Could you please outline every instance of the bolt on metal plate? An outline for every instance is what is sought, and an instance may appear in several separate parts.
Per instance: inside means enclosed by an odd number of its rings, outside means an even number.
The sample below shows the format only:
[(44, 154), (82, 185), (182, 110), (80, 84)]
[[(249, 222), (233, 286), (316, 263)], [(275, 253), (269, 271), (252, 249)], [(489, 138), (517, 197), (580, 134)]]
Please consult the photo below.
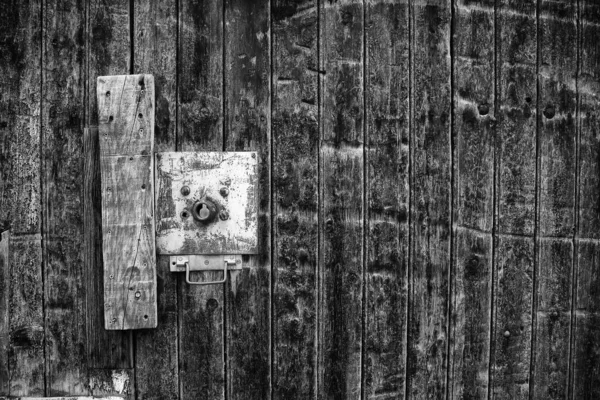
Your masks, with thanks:
[(156, 215), (156, 244), (158, 254), (165, 255), (198, 254), (256, 254), (258, 241), (257, 204), (257, 152), (164, 152), (156, 154), (156, 189), (155, 193)]

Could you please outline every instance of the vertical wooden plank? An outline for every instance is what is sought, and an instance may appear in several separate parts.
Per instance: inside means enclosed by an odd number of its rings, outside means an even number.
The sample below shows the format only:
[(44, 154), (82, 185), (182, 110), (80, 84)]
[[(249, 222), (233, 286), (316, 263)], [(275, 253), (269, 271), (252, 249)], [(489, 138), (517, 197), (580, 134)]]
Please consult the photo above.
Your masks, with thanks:
[(496, 265), (494, 311), (494, 329), (492, 339), (493, 357), (491, 382), (492, 398), (497, 399), (527, 399), (529, 395), (529, 379), (531, 352), (531, 331), (533, 287), (534, 253), (534, 242), (532, 237), (508, 236), (501, 235), (496, 241)]
[[(223, 40), (223, 1), (200, 1), (180, 0), (179, 8), (178, 122), (177, 144), (180, 151), (206, 151), (223, 149)], [(193, 286), (186, 283), (184, 277), (180, 276), (178, 281), (179, 335), (180, 398), (225, 399), (225, 335), (224, 331), (225, 301), (225, 285)], [(221, 279), (221, 272), (200, 273), (196, 279), (209, 281)]]
[(57, 2), (43, 2), (42, 41), (43, 84), (42, 131), (42, 180), (43, 196), (42, 203), (44, 252), (43, 256), (45, 297), (46, 375), (47, 395), (88, 395), (88, 380), (85, 347), (85, 298), (82, 255), (83, 251), (81, 194), (83, 186), (81, 172), (83, 160), (82, 139), (85, 109), (82, 105), (85, 89), (85, 34), (84, 30), (86, 9), (83, 3), (66, 0)]
[(580, 133), (579, 210), (579, 240), (577, 245), (576, 300), (572, 363), (573, 374), (572, 399), (592, 399), (600, 397), (600, 294), (598, 290), (600, 283), (600, 242), (600, 177), (598, 173), (600, 166), (600, 117), (600, 103), (597, 98), (600, 87), (600, 44), (598, 40), (600, 33), (600, 4), (586, 0), (579, 3), (579, 47), (580, 71), (577, 88), (580, 111), (578, 117)]
[(9, 350), (7, 359), (10, 373), (8, 395), (43, 395), (45, 390), (44, 375), (43, 285), (41, 264), (42, 260), (41, 227), (40, 136), (41, 70), (41, 5), (39, 1), (4, 2), (0, 7), (0, 48), (4, 56), (0, 62), (0, 87), (2, 91), (0, 102), (0, 220), (5, 229), (11, 229), (11, 243), (8, 259), (8, 328)]
[(179, 103), (178, 144), (180, 151), (206, 151), (223, 150), (223, 45), (224, 39), (223, 24), (224, 4), (223, 0), (207, 1), (179, 0), (179, 18), (178, 99)]
[(259, 209), (259, 255), (244, 258), (244, 268), (227, 288), (227, 333), (226, 338), (228, 399), (270, 399), (271, 299), (271, 199), (270, 175), (271, 121), (270, 98), (271, 94), (270, 13), (270, 3), (266, 1), (226, 0), (225, 5), (225, 74), (225, 112), (224, 149), (228, 151), (258, 151), (259, 193), (258, 197)]
[(492, 233), (494, 226), (494, 190), (496, 126), (495, 93), (495, 24), (494, 1), (484, 0), (479, 1), (459, 0), (456, 7), (454, 24), (455, 38), (453, 42), (454, 74), (453, 96), (454, 108), (452, 117), (455, 133), (455, 208), (456, 240), (454, 249), (456, 260), (455, 269), (452, 273), (452, 351), (450, 355), (452, 362), (450, 377), (453, 398), (483, 398), (487, 396), (489, 381), (489, 351), (491, 322), (493, 255)]
[(367, 180), (365, 184), (368, 218), (366, 246), (365, 350), (364, 397), (380, 399), (402, 398), (405, 392), (407, 299), (408, 248), (409, 152), (408, 108), (409, 90), (409, 10), (408, 2), (396, 3), (376, 1), (366, 3), (365, 44), (366, 48), (365, 101), (367, 149), (366, 156)]
[(105, 329), (132, 329), (155, 328), (157, 323), (156, 282), (156, 261), (154, 231), (154, 172), (153, 151), (154, 129), (154, 79), (151, 75), (98, 76), (97, 96), (98, 100), (100, 148), (101, 154), (100, 161), (102, 185), (102, 228), (104, 272)]
[(362, 320), (364, 272), (363, 258), (364, 176), (364, 46), (364, 9), (362, 1), (349, 0), (336, 3), (324, 2), (320, 5), (319, 23), (320, 57), (320, 69), (323, 73), (320, 84), (321, 96), (321, 133), (322, 137), (320, 183), (321, 203), (321, 241), (319, 319), (319, 359), (318, 392), (326, 399), (357, 399), (361, 397), (361, 370), (363, 321)]
[[(109, 331), (104, 329), (103, 272), (101, 229), (101, 192), (99, 139), (97, 129), (90, 129), (88, 138), (84, 141), (85, 157), (84, 204), (85, 208), (84, 225), (86, 240), (85, 268), (87, 316), (86, 320), (88, 363), (90, 370), (90, 381), (99, 382), (105, 375), (105, 370), (110, 369), (118, 370), (132, 367), (131, 352), (131, 333), (123, 331)], [(96, 99), (97, 77), (103, 75), (125, 74), (129, 72), (130, 53), (129, 25), (129, 0), (94, 0), (87, 3), (86, 43), (87, 59), (87, 75), (85, 105), (86, 110), (85, 117), (87, 126), (94, 126), (98, 124), (98, 113)]]
[(538, 180), (539, 228), (539, 260), (536, 278), (534, 352), (532, 394), (535, 399), (554, 399), (567, 397), (568, 387), (572, 292), (574, 215), (575, 211), (576, 119), (577, 30), (576, 19), (577, 5), (575, 0), (558, 2), (542, 0), (539, 5), (538, 28), (539, 82), (538, 127), (539, 176)]
[(498, 217), (494, 295), (494, 329), (492, 335), (492, 349), (491, 390), (493, 398), (504, 399), (526, 399), (529, 395), (533, 286), (533, 273), (535, 257), (534, 247), (536, 168), (536, 129), (537, 85), (536, 70), (537, 54), (536, 1), (524, 1), (504, 0), (499, 3), (497, 13), (498, 128), (499, 146), (497, 191)]
[(36, 234), (11, 235), (10, 243), (9, 302), (10, 311), (9, 322), (9, 333), (10, 337), (9, 352), (10, 383), (9, 396), (44, 396), (45, 392), (44, 377), (45, 372), (44, 363), (44, 337), (42, 271), (42, 255), (41, 234)]
[[(177, 8), (177, 0), (171, 0), (158, 2), (147, 0), (134, 0), (133, 7), (133, 35), (134, 65), (133, 72), (141, 74), (153, 74), (155, 82), (155, 111), (154, 146), (155, 152), (174, 150), (176, 137), (176, 92), (177, 48), (178, 38), (177, 23), (178, 19)], [(188, 61), (184, 60), (181, 65), (186, 65)]]
[[(154, 152), (175, 150), (177, 121), (177, 102), (176, 83), (177, 79), (178, 9), (177, 0), (163, 1), (136, 0), (133, 4), (134, 41), (133, 45), (134, 73), (152, 73), (155, 81), (155, 125)], [(178, 347), (177, 276), (169, 271), (169, 257), (157, 256), (157, 329), (135, 331), (135, 359), (136, 397), (144, 399), (179, 399)]]
[(3, 95), (0, 101), (0, 130), (1, 134), (0, 159), (1, 174), (0, 185), (0, 220), (6, 229), (14, 227), (13, 233), (39, 233), (41, 225), (39, 207), (41, 201), (39, 169), (40, 163), (39, 143), (40, 137), (40, 83), (41, 75), (40, 44), (41, 26), (39, 1), (15, 1), (4, 3), (0, 9), (2, 14), (1, 45), (2, 53), (8, 55), (0, 60), (0, 85)]
[(273, 359), (273, 399), (306, 399), (315, 397), (316, 355), (316, 273), (318, 254), (318, 152), (319, 141), (318, 118), (318, 80), (316, 72), (318, 65), (318, 11), (314, 0), (298, 2), (286, 0), (275, 0), (272, 7), (273, 29), (272, 35), (273, 45), (273, 185), (274, 226), (273, 231)]
[(10, 340), (9, 333), (9, 288), (10, 276), (9, 251), (10, 231), (8, 230), (0, 233), (0, 394), (4, 395), (8, 395), (9, 387), (9, 381), (10, 373), (8, 360)]
[(448, 275), (450, 266), (451, 206), (451, 149), (450, 126), (451, 105), (450, 24), (451, 11), (449, 2), (430, 0), (413, 4), (411, 26), (411, 42), (413, 65), (411, 88), (412, 95), (411, 180), (411, 254), (409, 306), (407, 393), (409, 397), (444, 398), (446, 388), (448, 309)]

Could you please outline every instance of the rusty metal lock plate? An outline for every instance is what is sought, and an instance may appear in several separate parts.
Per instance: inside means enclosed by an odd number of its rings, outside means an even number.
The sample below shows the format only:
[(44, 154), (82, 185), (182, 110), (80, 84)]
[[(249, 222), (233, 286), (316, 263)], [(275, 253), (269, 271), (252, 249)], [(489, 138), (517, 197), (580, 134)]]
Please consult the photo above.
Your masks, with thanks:
[(158, 254), (166, 255), (199, 254), (256, 254), (258, 237), (257, 210), (257, 152), (164, 152), (156, 154), (156, 245)]

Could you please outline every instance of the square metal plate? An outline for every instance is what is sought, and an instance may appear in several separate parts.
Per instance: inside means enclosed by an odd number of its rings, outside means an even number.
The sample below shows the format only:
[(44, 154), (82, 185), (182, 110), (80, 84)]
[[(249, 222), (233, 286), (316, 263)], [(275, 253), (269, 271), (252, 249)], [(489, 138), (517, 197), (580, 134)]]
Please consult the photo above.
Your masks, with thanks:
[[(158, 254), (167, 255), (217, 254), (256, 254), (258, 237), (257, 226), (257, 152), (164, 152), (156, 154), (156, 245)], [(212, 222), (204, 222), (194, 219), (192, 209), (195, 203), (202, 200), (207, 200), (216, 206), (216, 216)], [(224, 220), (220, 218), (221, 210), (228, 214), (228, 218)]]

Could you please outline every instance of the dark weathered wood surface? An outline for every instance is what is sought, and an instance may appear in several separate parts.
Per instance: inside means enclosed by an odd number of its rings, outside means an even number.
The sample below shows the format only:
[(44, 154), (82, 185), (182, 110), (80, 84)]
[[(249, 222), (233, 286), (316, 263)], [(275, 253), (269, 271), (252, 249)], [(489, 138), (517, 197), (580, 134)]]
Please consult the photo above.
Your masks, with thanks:
[(580, 61), (577, 88), (579, 107), (577, 118), (577, 125), (579, 132), (579, 173), (578, 202), (579, 210), (577, 223), (576, 260), (574, 306), (575, 311), (571, 355), (572, 359), (571, 388), (572, 398), (589, 400), (600, 397), (600, 243), (600, 195), (600, 135), (600, 120), (599, 116), (600, 106), (596, 94), (600, 87), (600, 43), (598, 39), (600, 32), (600, 26), (597, 21), (600, 16), (600, 6), (597, 2), (583, 1), (579, 3), (579, 57)]
[(410, 226), (411, 231), (408, 333), (407, 397), (414, 398), (440, 398), (445, 397), (448, 361), (448, 318), (452, 228), (451, 207), (452, 166), (451, 161), (451, 104), (452, 100), (451, 79), (451, 3), (432, 0), (412, 3), (411, 14), (411, 108), (410, 125), (411, 129)]
[(226, 341), (227, 399), (238, 400), (270, 399), (271, 392), (271, 270), (271, 134), (271, 70), (270, 3), (266, 1), (225, 0), (224, 29), (224, 114), (223, 151), (258, 151), (258, 180), (260, 188), (258, 195), (258, 255), (243, 258), (244, 269), (231, 279), (226, 288), (226, 312), (225, 331)]
[[(155, 81), (155, 120), (154, 143), (155, 151), (174, 151), (176, 142), (177, 118), (177, 88), (178, 0), (163, 1), (137, 0), (133, 4), (133, 58), (134, 68), (132, 72), (153, 74)], [(135, 332), (135, 362), (136, 396), (141, 399), (152, 400), (173, 400), (179, 398), (179, 390), (178, 325), (178, 309), (177, 276), (169, 272), (168, 264), (169, 256), (157, 256), (157, 328)]]
[(533, 284), (535, 260), (534, 236), (536, 223), (536, 148), (537, 138), (536, 121), (537, 89), (536, 78), (537, 58), (536, 1), (519, 1), (507, 0), (500, 3), (496, 23), (497, 41), (496, 52), (497, 84), (496, 88), (497, 132), (497, 178), (496, 182), (497, 224), (495, 243), (494, 288), (493, 305), (494, 321), (491, 339), (492, 360), (490, 374), (490, 392), (494, 399), (529, 399), (530, 378)]
[[(598, 278), (600, 247), (598, 110), (600, 9), (592, 0), (427, 0), (423, 1), (231, 0), (90, 0), (0, 1), (0, 232), (0, 396), (69, 396), (144, 399), (467, 399), (593, 399), (600, 396), (600, 334)], [(128, 332), (105, 330), (101, 214), (100, 150), (98, 132), (97, 76), (152, 73), (156, 87), (154, 151), (257, 150), (260, 164), (260, 254), (244, 258), (244, 268), (227, 285), (193, 287), (168, 270), (167, 257), (157, 257), (157, 328)], [(199, 275), (195, 279), (218, 279), (218, 272)]]
[(532, 397), (536, 399), (563, 399), (569, 392), (572, 310), (573, 271), (574, 265), (575, 204), (577, 141), (576, 127), (577, 107), (576, 85), (578, 60), (577, 53), (577, 2), (573, 0), (560, 2), (543, 1), (539, 4), (538, 29), (538, 82), (539, 88), (537, 109), (538, 133), (538, 244), (537, 264), (535, 279), (533, 356)]
[[(94, 0), (87, 3), (85, 34), (87, 76), (85, 86), (86, 92), (84, 100), (86, 126), (90, 127), (84, 140), (84, 185), (83, 194), (84, 216), (84, 233), (86, 237), (86, 244), (84, 256), (86, 280), (85, 290), (86, 294), (87, 317), (86, 322), (87, 336), (86, 343), (88, 358), (90, 393), (96, 394), (99, 387), (107, 388), (113, 386), (112, 371), (119, 374), (127, 370), (133, 376), (130, 369), (133, 365), (132, 336), (130, 332), (120, 331), (108, 331), (104, 329), (104, 304), (102, 244), (100, 158), (98, 130), (98, 113), (96, 95), (97, 77), (104, 75), (121, 75), (130, 72), (131, 46), (128, 23), (129, 17), (129, 0)], [(112, 394), (122, 394), (122, 390), (115, 390)]]
[(299, 400), (314, 397), (316, 393), (315, 377), (317, 372), (316, 335), (318, 322), (316, 281), (318, 249), (318, 167), (319, 163), (318, 80), (316, 70), (318, 66), (318, 12), (315, 0), (299, 1), (279, 0), (272, 3), (273, 76), (272, 131), (278, 133), (273, 135), (273, 223), (273, 278), (272, 311), (273, 337), (272, 381), (273, 399)]
[(41, 155), (43, 240), (45, 244), (43, 254), (45, 304), (45, 322), (46, 342), (45, 346), (47, 395), (88, 395), (86, 384), (87, 378), (85, 308), (85, 295), (83, 253), (83, 206), (81, 199), (83, 180), (79, 178), (83, 164), (83, 151), (82, 140), (86, 109), (80, 100), (84, 97), (87, 71), (85, 64), (85, 31), (80, 27), (85, 26), (86, 9), (84, 3), (67, 0), (44, 3), (42, 26), (42, 62), (44, 66), (42, 74), (42, 110)]
[(365, 44), (366, 48), (364, 94), (365, 98), (366, 140), (365, 164), (366, 172), (365, 190), (366, 202), (365, 250), (364, 345), (363, 353), (364, 363), (362, 378), (363, 398), (387, 399), (402, 398), (405, 392), (408, 267), (408, 233), (409, 179), (409, 63), (409, 8), (407, 2), (366, 2), (365, 15)]
[(495, 226), (494, 203), (496, 123), (495, 94), (495, 22), (493, 10), (494, 1), (459, 1), (455, 10), (455, 28), (456, 38), (453, 42), (453, 127), (455, 139), (453, 159), (454, 167), (454, 213), (453, 218), (455, 226), (453, 248), (455, 261), (451, 273), (452, 294), (451, 299), (451, 366), (449, 378), (451, 398), (486, 398), (488, 391), (489, 381), (490, 339), (494, 249), (492, 234)]
[(335, 3), (324, 2), (319, 7), (319, 70), (323, 72), (320, 82), (321, 103), (319, 104), (321, 120), (320, 177), (320, 246), (319, 307), (317, 317), (319, 321), (319, 371), (317, 379), (317, 390), (324, 399), (360, 399), (362, 390), (363, 312), (364, 268), (364, 137), (364, 3), (360, 0), (348, 0)]

